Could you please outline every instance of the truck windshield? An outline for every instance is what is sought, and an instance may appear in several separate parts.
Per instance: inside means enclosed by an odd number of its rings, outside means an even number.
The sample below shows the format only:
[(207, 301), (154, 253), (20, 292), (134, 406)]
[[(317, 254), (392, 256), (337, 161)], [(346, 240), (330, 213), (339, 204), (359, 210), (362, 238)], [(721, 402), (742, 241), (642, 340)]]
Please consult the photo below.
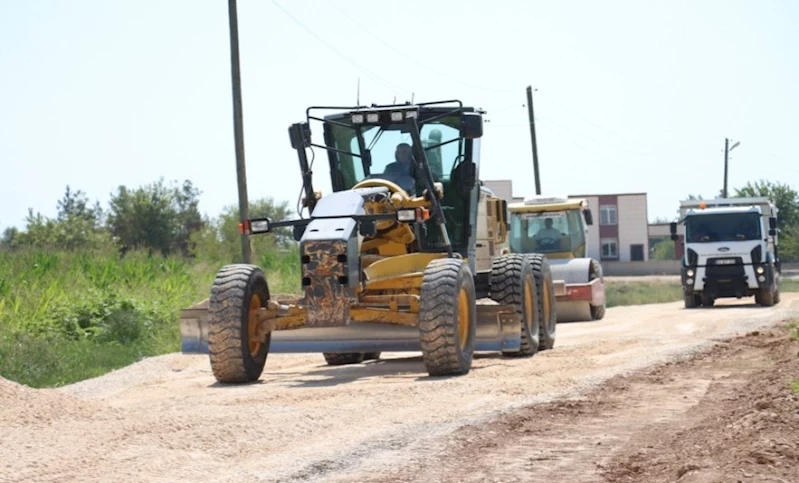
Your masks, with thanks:
[(687, 217), (685, 221), (686, 233), (686, 240), (690, 243), (702, 243), (756, 240), (761, 238), (761, 227), (760, 216), (756, 213), (728, 213), (724, 214), (692, 215)]
[(518, 253), (528, 253), (532, 252), (547, 253), (570, 251), (582, 242), (584, 235), (578, 220), (579, 212), (575, 211), (571, 212), (512, 213), (510, 219), (511, 225), (509, 243), (512, 251)]

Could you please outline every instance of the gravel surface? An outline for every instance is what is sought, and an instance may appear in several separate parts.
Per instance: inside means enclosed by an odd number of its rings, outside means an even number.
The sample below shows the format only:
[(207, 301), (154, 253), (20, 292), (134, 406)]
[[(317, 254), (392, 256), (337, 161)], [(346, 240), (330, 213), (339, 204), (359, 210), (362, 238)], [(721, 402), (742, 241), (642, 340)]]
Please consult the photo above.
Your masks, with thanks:
[(209, 478), (215, 481), (349, 481), (382, 474), (444, 449), (447, 436), (465, 426), (485, 424), (529, 405), (578, 396), (612, 378), (705, 350), (717, 339), (771, 326), (787, 318), (799, 319), (799, 294), (784, 294), (780, 305), (764, 309), (746, 301), (722, 300), (712, 309), (683, 310), (681, 303), (611, 308), (603, 321), (559, 324), (555, 349), (527, 359), (504, 358), (495, 354), (478, 356), (469, 375), (450, 378), (429, 378), (417, 353), (386, 353), (384, 359), (351, 366), (327, 367), (321, 354), (270, 354), (262, 380), (251, 385), (226, 386), (215, 383), (206, 356), (173, 354), (153, 358), (100, 377), (55, 390), (34, 390), (0, 379), (0, 481), (190, 481)]

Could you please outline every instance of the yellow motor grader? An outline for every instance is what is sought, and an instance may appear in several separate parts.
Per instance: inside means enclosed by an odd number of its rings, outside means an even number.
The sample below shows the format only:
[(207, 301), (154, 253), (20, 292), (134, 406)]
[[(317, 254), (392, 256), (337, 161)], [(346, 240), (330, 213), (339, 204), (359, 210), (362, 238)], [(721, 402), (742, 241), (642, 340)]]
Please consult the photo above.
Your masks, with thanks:
[[(208, 300), (181, 313), (183, 352), (209, 352), (212, 371), (219, 382), (238, 383), (259, 379), (269, 352), (321, 352), (329, 365), (351, 364), (377, 358), (385, 351), (421, 351), (428, 375), (456, 375), (470, 372), (474, 351), (499, 351), (508, 356), (529, 356), (554, 346), (556, 317), (553, 283), (547, 259), (542, 254), (497, 254), (507, 237), (507, 203), (480, 186), (478, 172), (484, 113), (454, 100), (437, 102), (364, 107), (311, 107), (306, 110), (306, 120), (288, 128), (292, 146), (297, 152), (303, 180), (305, 216), (291, 220), (251, 219), (242, 223), (243, 234), (255, 236), (290, 227), (299, 245), (302, 295), (290, 302), (271, 298), (267, 274), (252, 264), (232, 264), (219, 269)], [(307, 150), (316, 148), (327, 152), (333, 192), (324, 196), (314, 191)], [(322, 125), (323, 145), (312, 142), (311, 122)]]

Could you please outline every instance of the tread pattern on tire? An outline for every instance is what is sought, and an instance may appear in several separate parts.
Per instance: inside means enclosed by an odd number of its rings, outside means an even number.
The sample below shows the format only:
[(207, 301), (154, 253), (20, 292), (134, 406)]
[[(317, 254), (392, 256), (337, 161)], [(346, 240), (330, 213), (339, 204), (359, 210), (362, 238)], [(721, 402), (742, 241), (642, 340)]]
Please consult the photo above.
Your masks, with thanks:
[[(539, 343), (538, 351), (553, 349), (556, 341), (557, 316), (556, 307), (556, 302), (551, 272), (548, 261), (544, 254), (535, 254), (528, 255), (532, 265), (536, 286), (539, 313), (540, 328)], [(550, 320), (545, 320), (544, 313), (544, 283), (549, 285), (550, 306), (551, 308)], [(551, 327), (551, 332), (547, 329)]]
[(258, 290), (262, 305), (267, 303), (269, 296), (268, 285), (262, 271), (257, 266), (245, 264), (232, 264), (220, 269), (212, 286), (209, 307), (208, 341), (210, 365), (215, 378), (221, 383), (237, 383), (250, 382), (258, 379), (263, 371), (271, 339), (271, 334), (262, 345), (261, 351), (255, 359), (249, 353), (247, 326), (250, 290)]
[[(421, 288), (419, 314), (419, 329), (423, 360), (429, 375), (436, 376), (465, 374), (469, 372), (472, 362), (476, 331), (475, 286), (468, 267), (462, 260), (453, 258), (444, 258), (431, 261), (425, 269)], [(458, 305), (459, 295), (462, 285), (466, 288), (470, 298), (470, 321), (458, 321)], [(469, 337), (464, 351), (460, 349), (457, 324), (470, 322)]]
[[(490, 287), (490, 298), (497, 303), (504, 305), (513, 305), (523, 321), (522, 302), (523, 295), (521, 284), (523, 266), (529, 255), (524, 254), (508, 254), (493, 258)], [(526, 330), (522, 326), (521, 335), (521, 345), (519, 351), (509, 352), (504, 352), (505, 355), (532, 356), (538, 351), (540, 334), (536, 333), (529, 337)], [(536, 295), (535, 302), (537, 306), (534, 312), (538, 318), (540, 328), (541, 314), (541, 298)]]

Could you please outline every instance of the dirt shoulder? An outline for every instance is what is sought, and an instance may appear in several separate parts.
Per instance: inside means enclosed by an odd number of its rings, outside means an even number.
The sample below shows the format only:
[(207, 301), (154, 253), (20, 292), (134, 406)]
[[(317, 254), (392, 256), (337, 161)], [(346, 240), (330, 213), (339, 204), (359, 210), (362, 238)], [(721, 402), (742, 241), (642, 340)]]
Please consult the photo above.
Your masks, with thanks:
[(787, 322), (773, 329), (722, 340), (713, 349), (631, 375), (615, 377), (582, 397), (533, 406), (487, 424), (465, 426), (440, 443), (438, 452), (379, 476), (357, 475), (363, 481), (463, 481), (542, 482), (547, 481), (637, 483), (680, 481), (697, 483), (751, 481), (799, 482), (799, 397), (791, 388), (791, 382), (799, 377), (799, 345), (788, 336)]

